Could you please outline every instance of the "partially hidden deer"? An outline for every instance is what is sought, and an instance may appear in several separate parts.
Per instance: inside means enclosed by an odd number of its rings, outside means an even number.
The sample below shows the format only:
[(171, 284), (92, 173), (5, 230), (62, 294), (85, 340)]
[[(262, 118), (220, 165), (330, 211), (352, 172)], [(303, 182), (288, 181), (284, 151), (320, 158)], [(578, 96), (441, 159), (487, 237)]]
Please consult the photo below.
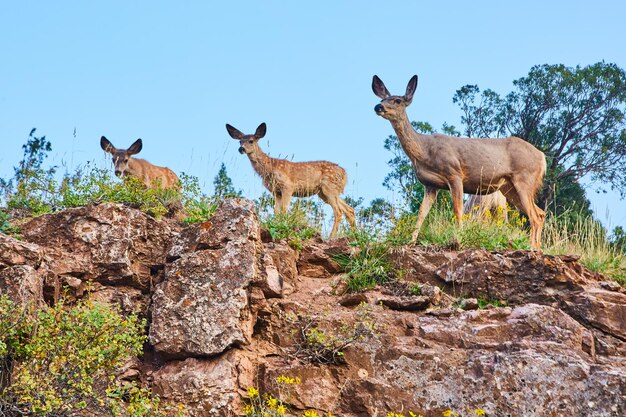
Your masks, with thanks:
[(530, 239), (532, 249), (540, 250), (542, 229), (545, 221), (545, 212), (535, 204), (535, 195), (542, 186), (546, 168), (545, 155), (531, 144), (517, 137), (491, 139), (460, 138), (439, 134), (419, 134), (413, 128), (407, 116), (406, 108), (411, 104), (418, 80), (417, 74), (411, 78), (403, 96), (392, 96), (378, 76), (374, 75), (372, 85), (373, 91), (382, 101), (373, 108), (378, 115), (390, 121), (398, 137), (404, 151), (411, 161), (417, 178), (425, 187), (424, 197), (418, 212), (416, 227), (411, 240), (416, 241), (421, 227), (434, 202), (438, 189), (448, 189), (451, 193), (456, 221), (460, 225), (462, 221), (463, 205), (463, 193), (474, 194), (489, 194), (500, 190), (509, 202), (528, 215), (531, 227)]
[(147, 188), (153, 188), (160, 187), (164, 189), (176, 189), (180, 187), (180, 181), (177, 175), (171, 169), (154, 165), (145, 160), (132, 157), (142, 151), (142, 140), (138, 139), (127, 149), (117, 149), (106, 137), (102, 136), (100, 142), (101, 148), (106, 152), (111, 154), (113, 160), (115, 175), (121, 178), (128, 176), (137, 178), (142, 181)]
[(347, 175), (345, 170), (336, 164), (326, 161), (294, 162), (283, 159), (273, 158), (264, 153), (257, 142), (266, 135), (266, 124), (262, 123), (257, 128), (255, 134), (247, 135), (227, 123), (226, 128), (230, 136), (240, 142), (239, 152), (248, 156), (254, 170), (261, 178), (264, 185), (275, 199), (274, 214), (287, 213), (292, 196), (303, 197), (317, 195), (333, 209), (334, 219), (330, 237), (334, 237), (338, 229), (342, 216), (345, 216), (352, 227), (356, 226), (354, 209), (339, 197), (343, 193), (347, 180)]
[(508, 211), (506, 198), (499, 190), (493, 193), (485, 195), (471, 195), (464, 204), (463, 211), (464, 215), (483, 217), (485, 218), (489, 212), (491, 218), (495, 218), (498, 217), (505, 220), (508, 220)]

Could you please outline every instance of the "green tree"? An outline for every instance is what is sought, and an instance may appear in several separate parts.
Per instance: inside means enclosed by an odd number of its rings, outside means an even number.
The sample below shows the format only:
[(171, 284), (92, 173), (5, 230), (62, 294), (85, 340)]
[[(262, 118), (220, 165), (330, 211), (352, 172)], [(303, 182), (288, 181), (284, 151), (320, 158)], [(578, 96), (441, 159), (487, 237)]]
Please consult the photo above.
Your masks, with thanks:
[[(540, 65), (532, 68), (527, 76), (513, 82), (514, 90), (503, 97), (488, 89), (481, 92), (477, 85), (467, 85), (458, 90), (453, 99), (463, 111), (462, 122), (467, 136), (496, 137), (512, 135), (524, 138), (546, 153), (547, 171), (544, 187), (539, 196), (540, 204), (551, 209), (554, 198), (564, 201), (572, 187), (582, 190), (578, 181), (584, 176), (590, 178), (600, 190), (610, 187), (626, 196), (626, 125), (625, 121), (626, 101), (626, 73), (616, 65), (602, 62), (588, 66), (571, 68), (561, 65)], [(586, 199), (583, 193), (578, 193), (581, 198), (576, 201), (577, 209), (584, 208)]]
[(0, 191), (2, 196), (11, 207), (28, 209), (38, 212), (48, 210), (42, 200), (50, 196), (55, 194), (53, 177), (56, 171), (56, 167), (52, 167), (44, 169), (43, 164), (48, 155), (51, 150), (51, 143), (47, 140), (45, 135), (40, 137), (35, 136), (36, 128), (32, 128), (26, 143), (22, 146), (23, 152), (23, 158), (14, 169), (15, 174), (13, 178), (8, 180), (0, 179)]
[(225, 198), (234, 197), (242, 197), (242, 190), (235, 190), (234, 185), (233, 187), (232, 179), (228, 176), (226, 168), (224, 163), (222, 163), (220, 169), (217, 174), (213, 181), (214, 189), (214, 196), (221, 199)]

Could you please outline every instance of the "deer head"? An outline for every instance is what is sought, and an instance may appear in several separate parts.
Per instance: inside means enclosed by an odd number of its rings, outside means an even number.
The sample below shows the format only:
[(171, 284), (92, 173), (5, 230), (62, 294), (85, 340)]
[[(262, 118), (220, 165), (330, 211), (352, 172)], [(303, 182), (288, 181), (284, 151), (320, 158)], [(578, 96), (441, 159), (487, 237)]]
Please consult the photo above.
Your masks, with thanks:
[(142, 148), (142, 140), (138, 139), (127, 149), (117, 149), (106, 137), (102, 136), (100, 141), (101, 147), (104, 151), (111, 154), (114, 166), (116, 176), (122, 177), (127, 173), (129, 161), (132, 156), (140, 152)]
[(374, 109), (377, 114), (382, 117), (389, 120), (397, 119), (399, 115), (403, 114), (408, 106), (411, 104), (413, 96), (417, 86), (418, 80), (417, 74), (413, 76), (408, 83), (405, 94), (404, 96), (392, 96), (387, 89), (382, 81), (378, 76), (373, 75), (372, 88), (375, 95), (382, 99), (380, 104), (376, 105)]
[(230, 125), (226, 123), (226, 128), (230, 136), (234, 139), (239, 140), (240, 144), (239, 152), (242, 154), (246, 154), (249, 155), (255, 153), (259, 148), (257, 143), (259, 139), (263, 138), (266, 133), (266, 123), (261, 123), (257, 128), (255, 133), (251, 135), (246, 135), (237, 129)]

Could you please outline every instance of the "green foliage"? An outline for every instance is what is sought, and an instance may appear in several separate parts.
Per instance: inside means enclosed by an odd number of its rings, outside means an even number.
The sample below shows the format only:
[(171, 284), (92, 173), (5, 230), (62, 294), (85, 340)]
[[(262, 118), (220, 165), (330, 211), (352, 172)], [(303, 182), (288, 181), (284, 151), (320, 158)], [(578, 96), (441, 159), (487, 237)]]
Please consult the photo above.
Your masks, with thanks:
[(222, 163), (220, 169), (217, 174), (213, 181), (214, 189), (214, 197), (220, 199), (236, 197), (242, 197), (242, 191), (240, 190), (236, 191), (232, 183), (232, 179), (227, 175), (226, 167), (224, 163)]
[(29, 210), (36, 214), (44, 213), (52, 210), (47, 200), (53, 197), (55, 193), (53, 178), (57, 167), (42, 168), (43, 163), (51, 149), (51, 143), (44, 137), (35, 137), (36, 128), (32, 128), (26, 143), (22, 147), (24, 152), (22, 159), (14, 169), (15, 175), (13, 179), (8, 180), (0, 179), (0, 191), (9, 208)]
[(348, 236), (351, 240), (350, 244), (356, 247), (356, 251), (352, 254), (348, 256), (339, 254), (333, 257), (341, 266), (346, 272), (348, 291), (353, 292), (358, 292), (389, 281), (392, 271), (391, 265), (388, 259), (388, 253), (389, 245), (384, 241), (379, 241), (373, 233), (365, 228), (351, 230)]
[(74, 175), (65, 177), (59, 189), (59, 199), (55, 201), (53, 206), (58, 210), (62, 209), (106, 202), (122, 204), (137, 208), (157, 218), (169, 212), (171, 206), (180, 200), (180, 192), (174, 189), (146, 188), (141, 180), (133, 177), (126, 177), (121, 181), (116, 180), (107, 169), (91, 168), (87, 167), (83, 170), (78, 170)]
[(285, 239), (293, 249), (302, 250), (304, 241), (312, 238), (320, 233), (324, 217), (323, 213), (323, 209), (320, 204), (310, 199), (296, 199), (287, 213), (271, 214), (274, 201), (270, 194), (264, 193), (257, 202), (257, 209), (261, 220), (261, 224), (275, 240)]
[(113, 376), (116, 370), (128, 359), (141, 354), (143, 342), (147, 339), (144, 334), (145, 322), (132, 315), (125, 317), (109, 307), (89, 301), (82, 301), (73, 306), (66, 305), (61, 301), (53, 307), (43, 307), (39, 310), (27, 312), (19, 308), (5, 296), (0, 296), (0, 359), (6, 363), (12, 360), (12, 377), (10, 383), (0, 391), (0, 407), (19, 415), (48, 416), (69, 416), (80, 410), (109, 410), (113, 415), (142, 416), (164, 416), (164, 410), (160, 408), (158, 399), (150, 395), (149, 391), (130, 385), (118, 386)]
[[(578, 180), (584, 176), (592, 177), (602, 190), (606, 184), (626, 195), (626, 73), (616, 65), (600, 62), (589, 66), (572, 68), (561, 65), (540, 65), (532, 68), (527, 76), (514, 81), (514, 90), (502, 98), (491, 90), (485, 90), (481, 93), (477, 86), (464, 86), (456, 92), (453, 101), (459, 105), (463, 113), (462, 120), (467, 135), (485, 137), (518, 136), (532, 143), (547, 154), (548, 170), (544, 187), (540, 195), (541, 205), (551, 210), (554, 193), (564, 189), (559, 198), (564, 201), (568, 195), (566, 179), (571, 184), (578, 184)], [(586, 200), (577, 189), (576, 210), (585, 209)]]
[(626, 255), (626, 231), (620, 225), (614, 228), (610, 240), (611, 246), (617, 250), (622, 252)]
[(480, 297), (478, 299), (477, 297), (478, 307), (479, 309), (483, 309), (489, 307), (487, 306), (500, 307), (506, 307), (507, 303), (504, 301), (496, 299), (487, 299)]
[(4, 210), (0, 209), (0, 232), (8, 235), (12, 235), (16, 237), (20, 237), (19, 236), (20, 229), (12, 223), (11, 219), (11, 215)]
[(370, 305), (362, 302), (357, 309), (354, 323), (337, 327), (323, 328), (320, 323), (322, 318), (317, 316), (299, 316), (295, 321), (294, 326), (298, 329), (294, 346), (295, 356), (313, 363), (322, 364), (337, 364), (344, 363), (344, 352), (346, 348), (358, 342), (366, 340), (376, 335), (377, 328), (375, 316)]
[(188, 225), (203, 222), (209, 220), (215, 212), (221, 200), (219, 197), (209, 197), (202, 193), (200, 187), (198, 178), (181, 172), (180, 176), (182, 187), (182, 203), (186, 217), (182, 220), (184, 225)]

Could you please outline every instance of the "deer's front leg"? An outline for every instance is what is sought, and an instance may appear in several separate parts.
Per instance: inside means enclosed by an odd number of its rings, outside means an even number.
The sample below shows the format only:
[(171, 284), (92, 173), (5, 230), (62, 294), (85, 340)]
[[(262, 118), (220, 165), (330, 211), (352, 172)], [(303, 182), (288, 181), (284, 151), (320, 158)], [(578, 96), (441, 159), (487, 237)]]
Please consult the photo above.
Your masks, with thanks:
[(425, 187), (424, 197), (419, 209), (417, 219), (416, 226), (411, 239), (413, 243), (416, 242), (420, 230), (423, 223), (435, 200), (438, 189), (426, 186)]

